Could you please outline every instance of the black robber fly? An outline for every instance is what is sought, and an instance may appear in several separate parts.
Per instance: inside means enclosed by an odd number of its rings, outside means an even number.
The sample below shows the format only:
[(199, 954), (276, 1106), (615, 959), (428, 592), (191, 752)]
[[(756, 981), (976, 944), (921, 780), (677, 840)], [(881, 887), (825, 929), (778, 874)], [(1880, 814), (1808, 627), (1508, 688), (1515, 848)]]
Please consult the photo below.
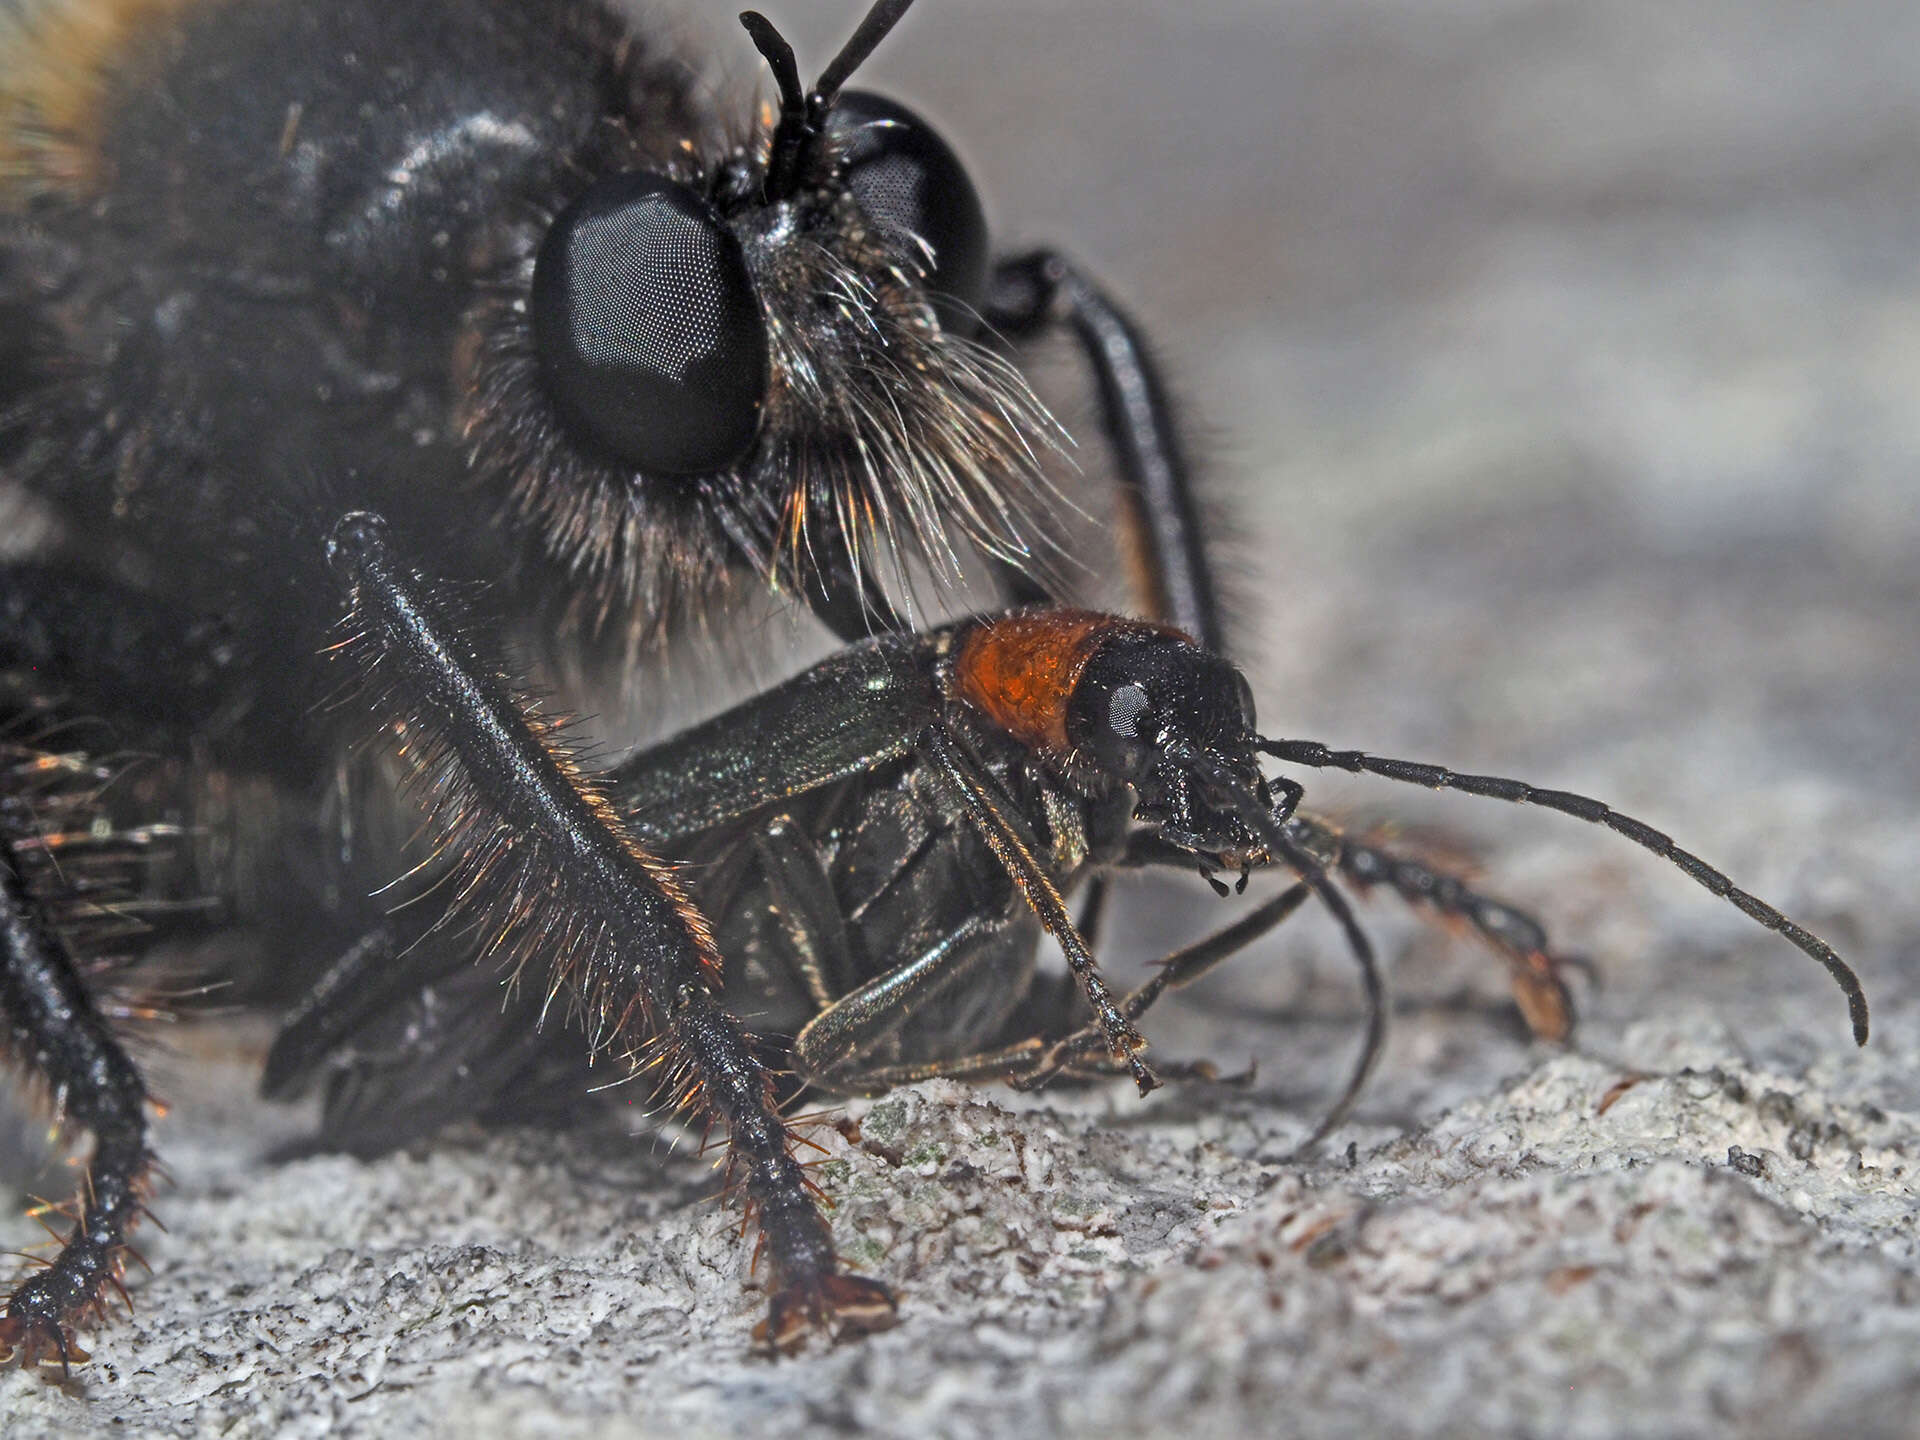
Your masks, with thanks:
[[(1180, 448), (1148, 353), (1125, 315), (1058, 254), (994, 257), (978, 197), (948, 142), (905, 105), (846, 85), (908, 5), (879, 0), (810, 88), (774, 25), (749, 13), (745, 29), (772, 71), (777, 103), (725, 105), (611, 0), (19, 1), (0, 11), (0, 516), (0, 736), (29, 757), (0, 776), (0, 1030), (18, 1070), (94, 1148), (61, 1248), (0, 1310), (0, 1352), (70, 1361), (74, 1326), (115, 1284), (150, 1183), (146, 1088), (83, 974), (98, 927), (74, 927), (73, 868), (42, 865), (59, 823), (28, 803), (44, 764), (116, 777), (84, 791), (89, 823), (120, 916), (219, 917), (252, 933), (269, 972), (300, 977), (381, 931), (385, 905), (367, 895), (401, 866), (409, 802), (356, 767), (323, 661), (341, 603), (322, 556), (353, 548), (346, 513), (382, 513), (394, 570), (486, 587), (491, 612), (546, 654), (614, 653), (639, 687), (667, 636), (720, 630), (741, 595), (790, 596), (848, 641), (897, 624), (888, 583), (982, 559), (1011, 599), (1043, 598), (1053, 499), (1044, 470), (1060, 434), (1016, 368), (1018, 339), (1059, 323), (1079, 338), (1105, 404), (1121, 521), (1152, 559), (1150, 607), (1211, 641), (1219, 625)], [(596, 902), (625, 918), (588, 939), (636, 978), (629, 1039), (674, 1031), (699, 1105), (730, 1134), (776, 1275), (775, 1336), (830, 1318), (857, 1329), (891, 1315), (883, 1289), (842, 1275), (757, 1055), (736, 1019), (680, 1002), (725, 968), (708, 923), (662, 858), (617, 837), (579, 766), (550, 729), (502, 714), (500, 729), (440, 732), (473, 787), (467, 807), (522, 835), (562, 816), (571, 851), (537, 850), (543, 863), (598, 865)], [(465, 650), (388, 666), (382, 723), (405, 751), (410, 719), (485, 685)], [(420, 942), (471, 961), (476, 943), (443, 926)], [(168, 839), (164, 883), (134, 861)], [(551, 972), (571, 967), (563, 936), (538, 957)], [(109, 727), (113, 741), (74, 739), (77, 718)]]

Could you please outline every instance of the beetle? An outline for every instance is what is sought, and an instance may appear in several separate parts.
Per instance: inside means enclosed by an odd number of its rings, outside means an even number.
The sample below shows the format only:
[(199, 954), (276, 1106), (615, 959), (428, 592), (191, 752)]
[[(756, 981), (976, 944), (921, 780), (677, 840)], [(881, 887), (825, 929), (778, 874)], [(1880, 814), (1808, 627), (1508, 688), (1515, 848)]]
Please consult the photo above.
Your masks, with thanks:
[[(1151, 355), (1126, 314), (1057, 253), (993, 260), (978, 200), (952, 148), (918, 115), (845, 83), (908, 8), (878, 0), (810, 89), (771, 23), (745, 19), (779, 91), (772, 114), (708, 108), (689, 68), (602, 0), (436, 0), (408, 5), (37, 0), (0, 20), (0, 482), (31, 539), (0, 562), (0, 668), (70, 714), (102, 717), (161, 762), (119, 788), (134, 820), (202, 834), (248, 831), (180, 891), (261, 926), (274, 969), (294, 975), (378, 927), (379, 907), (350, 883), (393, 801), (353, 795), (339, 727), (314, 713), (336, 598), (319, 556), (342, 513), (373, 506), (390, 518), (407, 564), (458, 583), (484, 580), (523, 634), (559, 656), (613, 653), (637, 676), (669, 636), (719, 627), (742, 592), (795, 597), (845, 640), (897, 623), (886, 582), (919, 565), (947, 574), (970, 547), (994, 566), (1008, 598), (1043, 598), (1052, 499), (1041, 459), (1061, 438), (1003, 346), (1059, 322), (1079, 337), (1104, 397), (1124, 525), (1153, 559), (1154, 607), (1206, 637), (1219, 625), (1183, 454)], [(50, 896), (19, 859), (26, 832), (0, 850), (7, 955), (0, 982), (10, 1053), (96, 1147), (64, 1250), (8, 1298), (0, 1345), (27, 1358), (73, 1356), (72, 1324), (115, 1280), (148, 1184), (144, 1083), (88, 992)], [(745, 1036), (715, 1013), (688, 1051), (743, 1155), (777, 1272), (774, 1333), (892, 1310), (879, 1288), (844, 1276)], [(629, 947), (675, 958), (654, 977), (656, 1003), (719, 963), (706, 924), (660, 859), (609, 841), (579, 772), (537, 727), (515, 722), (519, 765), (491, 798), (564, 809), (642, 925)], [(395, 695), (396, 724), (424, 698)]]
[[(1218, 814), (1205, 823), (1167, 807), (1200, 804), (1093, 751), (1066, 752), (1020, 708), (1046, 702), (1086, 713), (1121, 686), (1152, 684), (1190, 732), (1220, 732), (1218, 747), (1248, 771), (1255, 737), (1244, 678), (1179, 632), (1085, 612), (1041, 609), (869, 640), (679, 736), (624, 759), (597, 780), (625, 824), (651, 852), (682, 857), (690, 894), (715, 925), (727, 999), (803, 1086), (835, 1094), (876, 1094), (913, 1078), (964, 1073), (1038, 1085), (1065, 1068), (1094, 1074), (1115, 1056), (1045, 1051), (1079, 1025), (1080, 998), (1106, 1005), (1089, 934), (1098, 906), (1069, 921), (1062, 896), (1115, 870), (1165, 866), (1214, 875), (1284, 862), (1311, 878), (1187, 952), (1128, 1004), (1143, 1009), (1170, 985), (1189, 983), (1287, 918), (1333, 872), (1361, 891), (1384, 883), (1409, 903), (1466, 926), (1510, 965), (1515, 996), (1535, 1033), (1559, 1041), (1571, 1030), (1571, 1003), (1539, 922), (1418, 861), (1351, 837), (1248, 779), (1284, 838), (1262, 837)], [(499, 999), (497, 974), (420, 952), (418, 927), (452, 923), (441, 909), (401, 933), (402, 906), (301, 1000), (268, 1061), (268, 1091), (289, 1094), (317, 1072), (329, 1077), (325, 1143), (375, 1154), (524, 1091), (550, 1057), (539, 1022), (563, 988), (579, 989), (582, 969)], [(351, 526), (385, 585), (405, 585), (410, 609), (449, 644), (461, 643), (419, 578), (395, 578), (381, 523), (363, 516)], [(1330, 897), (1377, 1003), (1381, 989), (1369, 944), (1338, 897)], [(1066, 948), (1070, 973), (1053, 983), (1035, 973), (1036, 941), (1044, 928)], [(471, 820), (456, 797), (435, 849), (471, 853)], [(432, 792), (448, 785), (437, 743), (416, 741), (416, 780)], [(1144, 1093), (1159, 1083), (1130, 1030), (1111, 1035)], [(1377, 1049), (1383, 1017), (1376, 1006), (1368, 1044), (1342, 1104), (1352, 1099)], [(348, 583), (356, 596), (373, 578), (349, 560)], [(350, 625), (355, 650), (387, 627)], [(415, 884), (428, 894), (449, 880), (431, 868)], [(485, 859), (454, 887), (471, 898)], [(1048, 654), (1067, 656), (1057, 675), (1042, 674)], [(1103, 652), (1106, 677), (1082, 673)]]

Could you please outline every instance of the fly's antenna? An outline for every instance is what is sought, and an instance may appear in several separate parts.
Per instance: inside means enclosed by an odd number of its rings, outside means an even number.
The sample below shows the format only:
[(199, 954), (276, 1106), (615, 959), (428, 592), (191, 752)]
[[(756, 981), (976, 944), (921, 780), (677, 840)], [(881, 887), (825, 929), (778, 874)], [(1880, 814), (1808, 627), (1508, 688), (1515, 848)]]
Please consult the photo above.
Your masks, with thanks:
[(913, 0), (877, 0), (839, 53), (822, 72), (810, 99), (819, 102), (823, 108), (830, 106), (845, 82), (871, 54), (905, 14)]
[(825, 119), (844, 84), (902, 18), (913, 0), (876, 0), (839, 53), (829, 63), (810, 92), (803, 92), (793, 48), (766, 17), (757, 11), (741, 12), (739, 19), (772, 71), (781, 97), (780, 114), (771, 145), (763, 193), (770, 203), (796, 193), (808, 158), (823, 131)]
[(1343, 894), (1331, 883), (1322, 864), (1288, 835), (1283, 821), (1299, 791), (1289, 785), (1289, 799), (1277, 814), (1257, 796), (1241, 777), (1214, 755), (1181, 737), (1164, 745), (1163, 755), (1200, 781), (1261, 839), (1270, 852), (1296, 871), (1341, 927), (1360, 971), (1368, 1006), (1368, 1021), (1362, 1049), (1342, 1093), (1311, 1132), (1287, 1158), (1302, 1156), (1335, 1130), (1349, 1114), (1384, 1046), (1388, 1009), (1384, 982), (1370, 941)]
[(1438, 790), (1449, 789), (1519, 804), (1532, 804), (1604, 826), (1675, 865), (1711, 893), (1728, 901), (1766, 929), (1778, 933), (1825, 968), (1846, 996), (1855, 1043), (1862, 1046), (1868, 1041), (1868, 1005), (1857, 975), (1826, 942), (1799, 926), (1774, 907), (1735, 886), (1727, 876), (1679, 846), (1669, 836), (1592, 798), (1565, 791), (1542, 789), (1511, 778), (1457, 773), (1441, 766), (1371, 755), (1360, 751), (1336, 751), (1316, 741), (1260, 739), (1255, 748), (1282, 762), (1368, 774)]

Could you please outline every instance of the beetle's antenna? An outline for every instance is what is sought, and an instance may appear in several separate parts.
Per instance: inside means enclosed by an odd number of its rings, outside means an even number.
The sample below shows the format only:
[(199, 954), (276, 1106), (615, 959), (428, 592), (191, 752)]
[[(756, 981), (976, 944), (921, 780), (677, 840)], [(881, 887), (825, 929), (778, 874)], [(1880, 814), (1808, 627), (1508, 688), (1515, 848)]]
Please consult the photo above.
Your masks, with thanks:
[(785, 198), (796, 191), (805, 160), (823, 131), (825, 119), (843, 85), (901, 19), (913, 0), (876, 0), (845, 45), (827, 66), (811, 92), (803, 92), (793, 48), (764, 15), (749, 9), (738, 17), (773, 72), (781, 97), (780, 117), (771, 142), (764, 192), (769, 202)]
[(1257, 740), (1257, 749), (1284, 762), (1363, 773), (1435, 789), (1449, 789), (1519, 804), (1533, 804), (1607, 827), (1678, 867), (1710, 892), (1730, 902), (1762, 927), (1780, 934), (1826, 969), (1846, 996), (1855, 1044), (1864, 1045), (1868, 1038), (1868, 1005), (1857, 975), (1828, 944), (1792, 921), (1776, 908), (1735, 886), (1727, 876), (1676, 844), (1669, 836), (1592, 798), (1565, 791), (1542, 789), (1511, 778), (1457, 773), (1441, 766), (1371, 755), (1360, 751), (1336, 751), (1314, 740)]
[(1277, 815), (1260, 801), (1241, 777), (1212, 754), (1182, 737), (1163, 747), (1167, 758), (1196, 777), (1254, 831), (1274, 855), (1296, 871), (1342, 928), (1360, 970), (1368, 1004), (1368, 1023), (1362, 1049), (1342, 1093), (1308, 1136), (1294, 1150), (1288, 1158), (1302, 1156), (1330, 1134), (1346, 1119), (1384, 1046), (1388, 1009), (1385, 986), (1371, 942), (1344, 898), (1317, 859), (1288, 836), (1283, 819), (1290, 803)]

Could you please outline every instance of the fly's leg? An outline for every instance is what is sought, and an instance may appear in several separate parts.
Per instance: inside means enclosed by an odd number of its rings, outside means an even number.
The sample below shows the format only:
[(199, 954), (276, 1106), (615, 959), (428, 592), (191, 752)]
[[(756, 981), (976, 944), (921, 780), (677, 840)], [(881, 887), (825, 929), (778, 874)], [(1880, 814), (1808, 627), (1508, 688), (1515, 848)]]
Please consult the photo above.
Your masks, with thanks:
[[(1122, 484), (1122, 524), (1136, 600), (1152, 616), (1183, 629), (1207, 650), (1225, 651), (1221, 608), (1194, 492), (1191, 464), (1186, 456), (1167, 389), (1144, 335), (1133, 320), (1065, 256), (1046, 249), (999, 261), (992, 276), (985, 319), (998, 331), (1016, 339), (1063, 319), (1083, 349), (1095, 377), (1106, 435), (1114, 451)], [(1016, 598), (1028, 603), (1048, 598), (1031, 588)]]
[[(1011, 338), (1022, 338), (1063, 319), (1079, 344), (1094, 374), (1104, 428), (1119, 471), (1121, 536), (1134, 603), (1142, 613), (1182, 629), (1209, 651), (1227, 651), (1221, 602), (1194, 489), (1193, 475), (1167, 388), (1145, 336), (1130, 316), (1064, 255), (1045, 248), (999, 261), (992, 275), (986, 317), (990, 325)], [(1097, 876), (1082, 903), (1082, 929), (1095, 931), (1103, 915), (1108, 891)], [(1052, 598), (1025, 576), (1009, 577), (1019, 603), (1042, 603)]]
[(883, 1285), (841, 1272), (824, 1215), (773, 1100), (771, 1080), (745, 1031), (721, 1006), (716, 993), (721, 966), (706, 919), (692, 904), (671, 868), (643, 848), (571, 757), (551, 726), (535, 723), (498, 666), (484, 663), (470, 640), (440, 616), (436, 600), (393, 554), (384, 520), (360, 512), (335, 526), (328, 555), (353, 596), (352, 635), (343, 645), (385, 690), (382, 712), (405, 717), (406, 744), (432, 794), (434, 834), (460, 865), (454, 891), (480, 910), (488, 933), (503, 935), (507, 959), (545, 964), (555, 989), (575, 993), (586, 1011), (594, 1052), (635, 1074), (660, 1066), (686, 1113), (725, 1125), (736, 1170), (772, 1261), (774, 1295), (758, 1338), (776, 1348), (789, 1348), (815, 1329), (862, 1332), (892, 1323), (895, 1303)]
[[(171, 825), (117, 826), (101, 804), (101, 792), (118, 772), (83, 753), (41, 748), (49, 736), (66, 734), (37, 682), (63, 638), (74, 638), (89, 655), (105, 633), (133, 633), (140, 614), (101, 605), (81, 635), (64, 616), (45, 617), (34, 604), (65, 597), (35, 589), (35, 574), (9, 566), (0, 570), (0, 634), (11, 654), (11, 668), (0, 668), (0, 1048), (20, 1076), (50, 1100), (57, 1127), (87, 1131), (93, 1142), (85, 1179), (74, 1198), (49, 1210), (73, 1221), (57, 1250), (0, 1305), (0, 1363), (59, 1360), (63, 1370), (88, 1357), (74, 1341), (74, 1328), (90, 1310), (101, 1315), (107, 1289), (119, 1289), (130, 1229), (143, 1213), (153, 1162), (147, 1134), (148, 1091), (110, 1023), (116, 1009), (94, 997), (86, 962), (108, 948), (117, 952), (155, 925), (199, 913), (200, 907), (149, 894), (150, 869), (178, 835)], [(146, 1012), (141, 1004), (120, 1010), (126, 1018)]]
[(25, 1363), (57, 1358), (63, 1369), (88, 1357), (73, 1341), (73, 1327), (90, 1308), (99, 1309), (107, 1286), (118, 1287), (130, 1229), (143, 1210), (152, 1161), (147, 1141), (147, 1092), (140, 1075), (93, 1002), (70, 953), (32, 893), (12, 843), (0, 839), (0, 1014), (12, 1060), (50, 1091), (58, 1116), (92, 1133), (93, 1148), (84, 1183), (70, 1205), (75, 1223), (54, 1260), (15, 1289), (0, 1316), (0, 1364), (19, 1356)]
[[(107, 1291), (119, 1288), (131, 1229), (144, 1212), (154, 1161), (148, 1134), (149, 1091), (111, 1022), (154, 1014), (152, 999), (97, 998), (93, 961), (211, 921), (226, 908), (185, 876), (180, 827), (168, 821), (121, 826), (102, 796), (122, 773), (51, 737), (105, 736), (100, 724), (67, 725), (49, 695), (71, 685), (112, 701), (115, 719), (151, 724), (203, 701), (232, 655), (217, 624), (165, 611), (150, 596), (77, 566), (22, 563), (0, 566), (0, 1048), (24, 1083), (50, 1102), (57, 1128), (89, 1133), (93, 1145), (77, 1195), (48, 1211), (72, 1220), (57, 1252), (0, 1304), (0, 1361), (59, 1361), (63, 1369), (86, 1358), (73, 1333), (89, 1311), (101, 1315)], [(122, 787), (144, 788), (153, 777), (141, 774)]]

